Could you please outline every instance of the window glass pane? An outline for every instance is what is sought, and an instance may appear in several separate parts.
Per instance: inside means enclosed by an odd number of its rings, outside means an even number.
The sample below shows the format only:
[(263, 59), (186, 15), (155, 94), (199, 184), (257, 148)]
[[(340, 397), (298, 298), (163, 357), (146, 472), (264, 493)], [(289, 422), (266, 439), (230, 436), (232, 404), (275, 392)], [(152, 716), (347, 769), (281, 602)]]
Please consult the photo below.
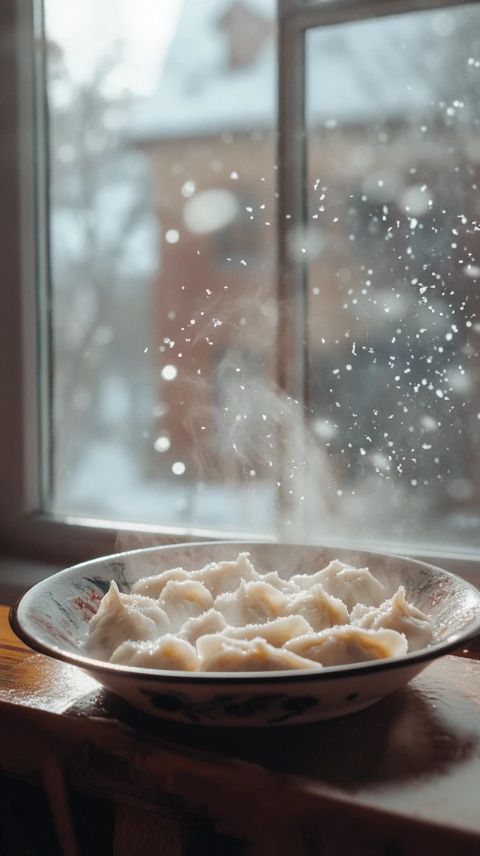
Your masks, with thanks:
[(267, 439), (258, 442), (258, 431), (268, 434), (257, 409), (273, 382), (276, 314), (274, 303), (275, 267), (274, 211), (275, 41), (275, 0), (236, 2), (225, 0), (104, 0), (44, 0), (48, 81), (50, 202), (49, 221), (53, 339), (53, 511), (63, 514), (260, 533), (272, 530), (276, 499)]
[(307, 33), (308, 219), (304, 240), (308, 261), (309, 397), (320, 462), (323, 469), (321, 526), (325, 534), (452, 548), (479, 547), (480, 477), (479, 445), (480, 239), (479, 183), (480, 179), (480, 10), (472, 6), (315, 29)]

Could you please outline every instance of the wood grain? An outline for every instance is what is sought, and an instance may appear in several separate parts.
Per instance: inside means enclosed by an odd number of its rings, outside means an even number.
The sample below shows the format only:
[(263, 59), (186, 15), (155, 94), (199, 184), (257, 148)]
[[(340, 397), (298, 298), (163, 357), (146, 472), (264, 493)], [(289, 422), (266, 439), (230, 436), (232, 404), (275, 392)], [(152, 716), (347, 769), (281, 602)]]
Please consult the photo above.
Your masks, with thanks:
[[(173, 854), (181, 853), (185, 842), (184, 811), (216, 819), (223, 828), (251, 841), (256, 853), (291, 852), (361, 853), (354, 841), (370, 842), (368, 853), (400, 852), (419, 853), (425, 847), (461, 847), (462, 854), (480, 853), (480, 662), (470, 657), (449, 656), (434, 662), (411, 684), (368, 709), (349, 717), (306, 726), (271, 729), (212, 729), (161, 722), (130, 710), (78, 669), (31, 652), (15, 638), (7, 623), (6, 609), (0, 608), (0, 768), (9, 774), (45, 782), (45, 759), (54, 757), (53, 779), (60, 774), (57, 792), (65, 797), (61, 781), (71, 790), (109, 799), (119, 808), (115, 834), (115, 853), (134, 852), (141, 839), (137, 825), (145, 823), (142, 834), (147, 842), (169, 838)], [(55, 822), (64, 841), (70, 840), (67, 802)], [(290, 850), (279, 850), (288, 841)]]

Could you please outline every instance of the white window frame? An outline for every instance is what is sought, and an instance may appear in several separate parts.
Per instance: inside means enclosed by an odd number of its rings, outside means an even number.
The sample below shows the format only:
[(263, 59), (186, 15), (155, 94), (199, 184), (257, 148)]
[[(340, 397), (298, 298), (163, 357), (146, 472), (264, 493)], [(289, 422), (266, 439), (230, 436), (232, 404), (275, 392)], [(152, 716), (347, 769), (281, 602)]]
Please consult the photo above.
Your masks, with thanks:
[[(34, 56), (33, 44), (41, 26), (41, 0), (0, 0), (0, 81), (10, 81), (0, 94), (0, 126), (3, 137), (0, 158), (0, 245), (4, 280), (0, 292), (0, 328), (2, 344), (0, 371), (3, 410), (0, 426), (0, 552), (52, 562), (69, 563), (116, 551), (118, 533), (150, 543), (226, 539), (226, 533), (176, 527), (154, 526), (57, 516), (48, 512), (49, 424), (42, 424), (47, 408), (38, 406), (41, 399), (50, 398), (47, 367), (50, 359), (44, 337), (39, 337), (39, 326), (48, 323), (48, 235), (39, 236), (36, 224), (39, 217), (46, 224), (46, 160), (36, 144), (36, 133), (45, 134), (46, 129), (43, 86), (42, 57)], [(288, 257), (285, 213), (291, 214), (289, 225), (306, 221), (305, 180), (298, 181), (298, 175), (305, 177), (305, 135), (304, 78), (305, 34), (308, 28), (414, 10), (423, 10), (467, 4), (469, 0), (309, 0), (278, 0), (278, 97), (279, 101), (278, 138), (278, 244), (280, 313), (278, 379), (285, 392), (300, 400), (304, 399), (306, 359), (306, 276), (302, 263), (292, 264)], [(478, 552), (409, 549), (409, 545), (369, 541), (369, 549), (410, 553), (474, 578), (480, 556)], [(295, 362), (281, 357), (295, 348), (305, 356), (305, 360)], [(343, 546), (364, 546), (357, 543), (345, 542)]]

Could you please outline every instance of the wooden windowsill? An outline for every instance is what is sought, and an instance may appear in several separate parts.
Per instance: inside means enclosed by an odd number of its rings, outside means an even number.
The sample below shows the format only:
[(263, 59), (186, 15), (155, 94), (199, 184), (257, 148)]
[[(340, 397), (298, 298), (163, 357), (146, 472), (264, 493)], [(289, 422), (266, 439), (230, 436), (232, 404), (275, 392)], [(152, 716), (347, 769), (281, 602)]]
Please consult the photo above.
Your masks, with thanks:
[[(477, 806), (480, 787), (480, 661), (475, 650), (437, 660), (407, 686), (366, 710), (349, 717), (301, 727), (269, 729), (212, 729), (163, 723), (130, 711), (79, 669), (30, 651), (10, 631), (7, 607), (0, 607), (0, 729), (0, 770), (5, 774), (41, 784), (47, 793), (64, 853), (79, 854), (69, 803), (73, 792), (86, 793), (110, 800), (116, 808), (115, 856), (136, 852), (131, 839), (160, 842), (165, 828), (176, 849), (160, 851), (183, 854), (182, 812), (213, 818), (220, 828), (249, 843), (254, 854), (325, 852), (337, 854), (415, 853), (436, 847), (439, 854), (461, 848), (462, 854), (480, 853), (480, 813)], [(151, 856), (160, 850), (149, 844)]]

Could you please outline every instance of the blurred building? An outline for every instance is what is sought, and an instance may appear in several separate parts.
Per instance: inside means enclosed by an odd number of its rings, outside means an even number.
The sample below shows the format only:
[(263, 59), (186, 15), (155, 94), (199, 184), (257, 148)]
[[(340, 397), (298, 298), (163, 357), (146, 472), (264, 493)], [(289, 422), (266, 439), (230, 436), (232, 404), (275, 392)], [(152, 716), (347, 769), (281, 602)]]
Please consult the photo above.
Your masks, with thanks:
[[(420, 440), (431, 425), (455, 424), (445, 397), (460, 409), (466, 394), (464, 362), (471, 389), (478, 378), (478, 360), (458, 357), (468, 347), (465, 302), (478, 300), (471, 294), (478, 244), (475, 231), (466, 229), (463, 241), (451, 240), (452, 230), (475, 219), (475, 210), (466, 210), (465, 201), (479, 174), (480, 151), (474, 145), (468, 122), (445, 111), (455, 76), (448, 59), (463, 41), (450, 36), (449, 50), (429, 52), (433, 19), (414, 15), (310, 32), (307, 39), (308, 225), (291, 230), (291, 250), (308, 261), (309, 310), (310, 414), (319, 441), (336, 454), (340, 482), (354, 479), (363, 448), (396, 477), (431, 475), (432, 462), (418, 444), (410, 454), (412, 424)], [(255, 467), (261, 472), (267, 467), (260, 401), (274, 383), (276, 354), (275, 193), (276, 66), (273, 0), (186, 0), (156, 94), (137, 110), (132, 124), (135, 141), (149, 156), (162, 257), (152, 318), (153, 339), (158, 346), (158, 435), (165, 438), (165, 454), (186, 462), (192, 479)], [(474, 435), (473, 423), (460, 450), (452, 435), (449, 465), (467, 476)], [(428, 450), (433, 456), (441, 432), (436, 432)], [(392, 417), (397, 431), (392, 442)]]

